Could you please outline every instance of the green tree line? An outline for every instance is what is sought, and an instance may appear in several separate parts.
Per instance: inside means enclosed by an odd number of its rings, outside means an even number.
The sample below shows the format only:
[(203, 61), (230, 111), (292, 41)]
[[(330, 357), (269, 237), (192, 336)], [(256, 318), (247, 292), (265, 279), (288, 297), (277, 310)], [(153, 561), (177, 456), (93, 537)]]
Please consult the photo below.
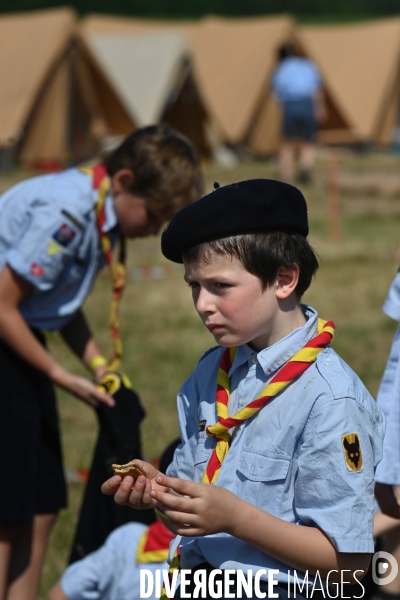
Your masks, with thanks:
[(398, 14), (400, 10), (399, 0), (197, 0), (193, 3), (186, 0), (114, 0), (110, 4), (110, 0), (73, 0), (62, 2), (55, 0), (0, 0), (0, 12), (13, 12), (69, 5), (74, 7), (77, 12), (82, 15), (92, 12), (143, 17), (184, 18), (194, 18), (210, 13), (229, 16), (245, 16), (289, 12), (300, 18), (306, 18), (326, 20), (335, 19), (351, 19)]

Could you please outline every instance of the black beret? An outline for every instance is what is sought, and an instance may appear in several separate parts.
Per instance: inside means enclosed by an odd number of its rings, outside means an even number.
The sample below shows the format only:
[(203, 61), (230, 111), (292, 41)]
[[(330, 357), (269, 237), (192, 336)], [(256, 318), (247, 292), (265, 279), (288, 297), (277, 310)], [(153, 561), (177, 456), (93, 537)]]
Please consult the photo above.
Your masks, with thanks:
[(163, 254), (172, 261), (182, 263), (182, 251), (201, 243), (240, 234), (275, 231), (283, 231), (291, 233), (298, 233), (306, 237), (308, 233), (307, 207), (305, 199), (301, 192), (293, 186), (279, 181), (267, 179), (254, 179), (219, 187), (196, 202), (180, 210), (173, 218), (162, 234), (161, 245)]

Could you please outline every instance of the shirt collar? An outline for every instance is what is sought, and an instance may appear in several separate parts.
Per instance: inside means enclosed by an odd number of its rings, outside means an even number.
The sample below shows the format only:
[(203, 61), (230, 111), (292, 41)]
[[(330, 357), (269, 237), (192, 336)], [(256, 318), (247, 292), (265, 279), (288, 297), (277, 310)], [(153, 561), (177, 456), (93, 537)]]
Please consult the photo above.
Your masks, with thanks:
[(286, 336), (271, 346), (257, 353), (246, 344), (238, 347), (236, 353), (232, 366), (229, 372), (229, 376), (240, 366), (249, 361), (259, 363), (265, 374), (268, 376), (282, 366), (300, 350), (301, 350), (308, 341), (317, 334), (318, 314), (316, 310), (307, 305), (301, 305), (304, 314), (307, 320), (305, 325), (296, 329)]
[(108, 233), (118, 225), (117, 215), (116, 214), (112, 197), (111, 192), (108, 192), (105, 202), (104, 209), (105, 207), (105, 221), (103, 225), (102, 230), (104, 233)]

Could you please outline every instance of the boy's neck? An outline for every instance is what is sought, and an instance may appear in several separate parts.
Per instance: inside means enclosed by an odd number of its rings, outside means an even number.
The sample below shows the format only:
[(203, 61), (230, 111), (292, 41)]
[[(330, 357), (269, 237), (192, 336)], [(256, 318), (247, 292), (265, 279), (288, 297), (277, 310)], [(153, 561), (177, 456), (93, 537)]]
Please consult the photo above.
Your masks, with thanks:
[(305, 325), (307, 321), (300, 304), (297, 301), (295, 306), (289, 307), (285, 302), (285, 306), (281, 305), (272, 325), (270, 332), (266, 335), (249, 342), (248, 346), (257, 352), (259, 352), (275, 344), (295, 330)]

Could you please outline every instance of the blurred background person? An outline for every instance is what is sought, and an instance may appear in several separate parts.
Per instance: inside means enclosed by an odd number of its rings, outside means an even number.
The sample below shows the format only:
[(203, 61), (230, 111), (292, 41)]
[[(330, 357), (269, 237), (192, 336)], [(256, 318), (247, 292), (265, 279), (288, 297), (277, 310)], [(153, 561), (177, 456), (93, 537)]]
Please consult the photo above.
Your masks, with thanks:
[(272, 76), (271, 85), (277, 100), (282, 106), (282, 126), (281, 133), (282, 139), (279, 154), (280, 177), (284, 181), (291, 183), (294, 179), (295, 155), (297, 147), (299, 152), (299, 165), (298, 182), (303, 183), (309, 183), (311, 179), (311, 173), (315, 163), (316, 155), (316, 144), (318, 129), (318, 125), (326, 119), (326, 110), (322, 88), (322, 80), (317, 67), (310, 59), (298, 55), (294, 44), (286, 43), (278, 49), (279, 64)]
[(101, 404), (95, 408), (98, 420), (99, 430), (76, 526), (69, 559), (69, 564), (79, 560), (101, 547), (110, 533), (118, 527), (132, 521), (139, 521), (147, 526), (155, 521), (155, 515), (150, 510), (146, 519), (141, 517), (141, 511), (133, 511), (123, 506), (124, 510), (108, 498), (104, 501), (103, 494), (99, 495), (99, 490), (105, 475), (109, 477), (113, 475), (112, 464), (116, 461), (121, 464), (128, 463), (133, 457), (142, 458), (141, 424), (146, 414), (138, 394), (134, 391), (130, 379), (122, 372), (107, 372), (104, 376), (95, 381), (99, 388), (110, 393), (115, 401), (115, 406), (111, 407)]
[[(391, 348), (377, 396), (377, 401), (386, 416), (387, 421), (383, 449), (383, 457), (377, 468), (375, 479), (376, 479), (375, 494), (383, 514), (379, 513), (375, 516), (376, 529), (379, 534), (379, 550), (390, 553), (400, 565), (400, 326), (398, 326)], [(400, 273), (398, 272), (391, 285), (383, 306), (383, 313), (400, 324)], [(380, 600), (400, 600), (400, 572), (394, 580), (381, 586), (376, 587), (373, 597)], [(384, 574), (384, 577), (390, 575), (389, 571)]]
[[(376, 551), (384, 551), (390, 553), (395, 559), (400, 566), (400, 520), (389, 516), (379, 511), (374, 515), (374, 536), (376, 539)], [(371, 584), (370, 600), (398, 600), (400, 597), (400, 572), (398, 572), (395, 578), (391, 581), (382, 585)], [(400, 486), (395, 486), (393, 491), (398, 500), (400, 500)], [(380, 574), (378, 571), (378, 577), (380, 575), (385, 578), (391, 573), (391, 564), (390, 570)], [(367, 592), (365, 597), (368, 598)]]
[[(169, 569), (167, 560), (170, 541), (176, 536), (158, 519), (148, 527), (141, 523), (129, 523), (117, 528), (114, 532), (109, 535), (105, 543), (95, 552), (69, 566), (60, 579), (48, 593), (47, 600), (140, 600), (140, 573), (141, 569), (149, 570), (154, 574), (156, 570)], [(164, 474), (172, 461), (175, 449), (180, 444), (180, 439), (176, 439), (165, 449), (160, 459), (159, 470)], [(154, 587), (154, 593), (150, 598), (154, 600), (159, 600)]]
[[(48, 538), (58, 512), (66, 506), (66, 493), (54, 383), (93, 407), (103, 403), (114, 406), (111, 388), (98, 389), (95, 383), (68, 370), (53, 357), (47, 349), (43, 331), (59, 331), (66, 342), (96, 379), (117, 366), (122, 350), (118, 324), (118, 301), (125, 284), (124, 239), (153, 235), (182, 207), (198, 199), (202, 192), (202, 177), (196, 150), (191, 143), (168, 126), (156, 125), (136, 130), (101, 162), (88, 169), (70, 169), (64, 172), (32, 178), (15, 185), (0, 197), (0, 373), (3, 383), (3, 398), (0, 422), (0, 452), (10, 460), (1, 460), (0, 474), (3, 484), (0, 493), (0, 600), (35, 600)], [(111, 362), (104, 358), (81, 309), (94, 284), (97, 274), (108, 263), (112, 273), (113, 293), (110, 321), (114, 355)], [(121, 245), (118, 261), (114, 259), (112, 251), (119, 241)]]

